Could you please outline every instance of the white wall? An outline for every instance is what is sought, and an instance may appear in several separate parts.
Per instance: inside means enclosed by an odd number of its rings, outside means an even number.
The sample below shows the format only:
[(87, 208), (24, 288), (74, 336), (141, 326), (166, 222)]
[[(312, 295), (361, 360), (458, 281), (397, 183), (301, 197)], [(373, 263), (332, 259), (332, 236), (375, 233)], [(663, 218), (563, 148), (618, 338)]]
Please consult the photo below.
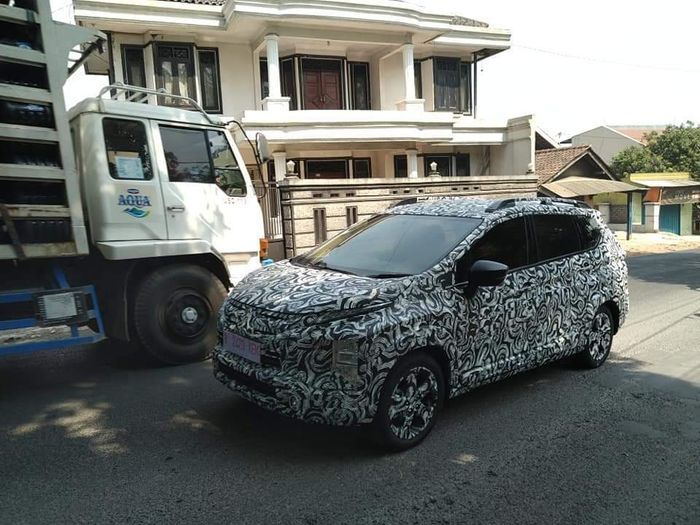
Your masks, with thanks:
[(491, 162), (490, 175), (522, 175), (527, 174), (529, 170), (534, 169), (534, 162), (535, 128), (532, 117), (528, 116), (509, 120), (505, 144), (491, 147)]
[(379, 69), (380, 73), (381, 90), (380, 97), (382, 110), (397, 110), (397, 104), (405, 98), (404, 70), (402, 54), (398, 52), (380, 61)]
[(590, 130), (572, 137), (572, 145), (577, 146), (590, 145), (595, 152), (608, 164), (611, 162), (615, 155), (627, 148), (632, 147), (640, 147), (639, 143), (604, 126)]

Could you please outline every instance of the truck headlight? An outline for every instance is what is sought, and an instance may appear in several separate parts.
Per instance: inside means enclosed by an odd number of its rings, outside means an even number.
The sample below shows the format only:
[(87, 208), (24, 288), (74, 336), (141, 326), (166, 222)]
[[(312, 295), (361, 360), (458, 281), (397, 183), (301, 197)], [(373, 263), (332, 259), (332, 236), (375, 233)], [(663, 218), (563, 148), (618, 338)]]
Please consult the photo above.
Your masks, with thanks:
[(348, 381), (354, 383), (359, 382), (358, 361), (358, 353), (359, 353), (357, 341), (351, 340), (339, 340), (332, 343), (333, 361), (333, 368), (338, 371), (343, 378)]

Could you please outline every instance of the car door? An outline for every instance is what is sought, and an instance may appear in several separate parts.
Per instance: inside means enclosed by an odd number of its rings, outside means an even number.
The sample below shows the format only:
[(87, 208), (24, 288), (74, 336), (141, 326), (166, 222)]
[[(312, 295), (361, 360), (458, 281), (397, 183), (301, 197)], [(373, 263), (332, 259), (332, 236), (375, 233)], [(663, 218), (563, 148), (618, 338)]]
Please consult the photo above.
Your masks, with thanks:
[(577, 288), (577, 267), (575, 258), (581, 251), (580, 237), (573, 216), (561, 214), (540, 214), (531, 216), (530, 220), (536, 253), (534, 277), (536, 318), (536, 339), (532, 348), (531, 360), (533, 365), (554, 359), (563, 354), (570, 348), (577, 336), (576, 321), (573, 316), (572, 302), (580, 300)]
[(161, 165), (161, 181), (166, 209), (168, 236), (169, 240), (205, 240), (221, 253), (256, 252), (262, 232), (257, 227), (260, 217), (255, 195), (241, 168), (243, 164), (235, 155), (223, 130), (178, 126), (159, 124), (156, 128), (162, 150)]
[(524, 354), (534, 339), (534, 318), (533, 295), (537, 293), (533, 288), (533, 276), (529, 264), (531, 256), (529, 246), (527, 222), (522, 216), (496, 225), (475, 241), (473, 245), (457, 263), (456, 275), (468, 275), (468, 269), (476, 260), (490, 260), (509, 265), (509, 271), (503, 284), (498, 287), (486, 287), (464, 291), (460, 305), (467, 327), (464, 351), (459, 358), (460, 376), (463, 387), (470, 388), (484, 382), (513, 373), (521, 368)]

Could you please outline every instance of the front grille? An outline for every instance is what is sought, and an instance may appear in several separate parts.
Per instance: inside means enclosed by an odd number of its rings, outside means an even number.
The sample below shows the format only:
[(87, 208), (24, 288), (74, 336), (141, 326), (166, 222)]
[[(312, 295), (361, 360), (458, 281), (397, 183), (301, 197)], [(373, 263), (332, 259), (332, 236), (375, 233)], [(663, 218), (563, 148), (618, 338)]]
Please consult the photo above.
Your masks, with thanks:
[(275, 396), (276, 392), (274, 387), (255, 378), (238, 371), (221, 362), (218, 362), (218, 369), (229, 379), (246, 387), (264, 394), (272, 396)]

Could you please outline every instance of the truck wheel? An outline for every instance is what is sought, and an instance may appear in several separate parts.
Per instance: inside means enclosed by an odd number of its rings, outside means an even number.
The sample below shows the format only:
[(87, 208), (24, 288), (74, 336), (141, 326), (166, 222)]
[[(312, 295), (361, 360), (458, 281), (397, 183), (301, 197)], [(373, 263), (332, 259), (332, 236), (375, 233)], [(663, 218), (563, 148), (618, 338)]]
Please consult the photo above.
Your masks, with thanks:
[(218, 312), (226, 296), (226, 289), (218, 278), (202, 267), (191, 265), (170, 265), (152, 272), (141, 282), (134, 298), (132, 322), (135, 334), (140, 344), (147, 353), (159, 362), (165, 364), (181, 364), (203, 360), (209, 356), (215, 346), (217, 338), (216, 326)]

